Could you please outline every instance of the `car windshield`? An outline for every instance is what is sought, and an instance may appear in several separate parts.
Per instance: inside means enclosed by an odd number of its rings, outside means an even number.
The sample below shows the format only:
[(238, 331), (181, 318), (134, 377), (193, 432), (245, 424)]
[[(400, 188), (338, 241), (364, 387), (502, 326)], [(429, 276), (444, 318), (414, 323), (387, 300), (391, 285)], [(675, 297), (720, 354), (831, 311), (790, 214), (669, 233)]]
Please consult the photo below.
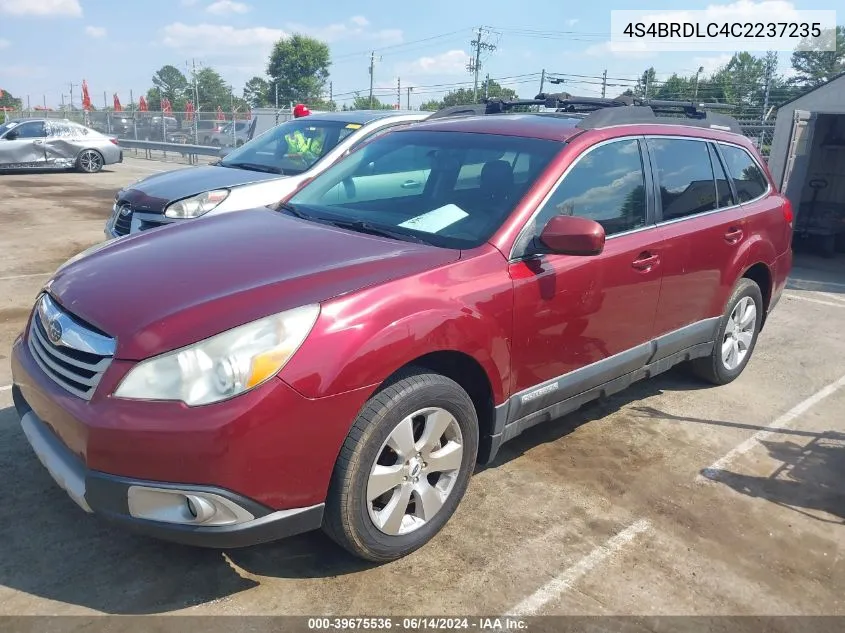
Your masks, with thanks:
[(390, 133), (376, 138), (316, 178), (279, 208), (300, 217), (333, 223), (364, 232), (391, 234), (448, 248), (473, 248), (487, 241), (510, 214), (523, 196), (564, 145), (558, 141), (488, 134), (413, 130)]
[(225, 167), (234, 167), (249, 168), (256, 165), (266, 171), (274, 171), (281, 174), (290, 175), (300, 174), (309, 169), (339, 143), (362, 126), (343, 121), (325, 120), (309, 120), (302, 118), (285, 122), (228, 154), (220, 164)]

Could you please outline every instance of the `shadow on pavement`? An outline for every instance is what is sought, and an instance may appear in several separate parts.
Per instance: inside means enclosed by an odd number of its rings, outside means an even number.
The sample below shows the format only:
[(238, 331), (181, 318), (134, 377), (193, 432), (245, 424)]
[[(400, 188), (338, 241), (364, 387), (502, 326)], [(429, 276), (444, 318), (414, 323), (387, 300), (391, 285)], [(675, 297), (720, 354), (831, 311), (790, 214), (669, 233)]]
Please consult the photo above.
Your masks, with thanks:
[(319, 532), (251, 548), (225, 551), (186, 547), (131, 534), (79, 509), (55, 483), (34, 455), (19, 426), (18, 418), (13, 408), (0, 408), (0, 479), (3, 483), (3, 503), (0, 507), (0, 522), (4, 526), (0, 550), (0, 593), (7, 593), (5, 588), (62, 603), (77, 605), (111, 614), (146, 614), (165, 613), (222, 599), (257, 586), (260, 582), (249, 575), (295, 578), (316, 578), (341, 575), (365, 569), (366, 565), (350, 556)]
[(782, 463), (773, 474), (766, 477), (749, 475), (717, 469), (704, 469), (702, 475), (747, 496), (763, 499), (823, 522), (841, 524), (845, 523), (845, 491), (842, 486), (845, 476), (845, 434), (836, 432), (808, 434), (815, 436), (808, 444), (802, 445), (788, 440), (779, 442), (767, 441), (760, 442), (767, 450), (771, 458)]

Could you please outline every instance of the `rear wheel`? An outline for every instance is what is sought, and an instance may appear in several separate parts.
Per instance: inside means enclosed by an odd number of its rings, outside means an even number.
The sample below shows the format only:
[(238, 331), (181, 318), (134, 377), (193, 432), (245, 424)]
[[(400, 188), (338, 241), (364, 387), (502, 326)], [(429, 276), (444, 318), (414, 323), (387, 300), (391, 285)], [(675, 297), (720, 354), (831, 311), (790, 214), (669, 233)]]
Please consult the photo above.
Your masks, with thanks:
[(691, 364), (694, 373), (703, 379), (718, 385), (728, 384), (740, 375), (749, 361), (754, 349), (762, 322), (764, 307), (762, 293), (758, 285), (750, 279), (742, 278), (735, 287), (719, 325), (713, 351), (709, 356), (694, 360)]
[(465, 492), (476, 461), (478, 442), (478, 424), (474, 405), (464, 390), (451, 379), (422, 370), (405, 373), (372, 397), (355, 422), (344, 444), (335, 467), (327, 501), (324, 529), (333, 540), (358, 557), (377, 562), (384, 562), (402, 557), (421, 547), (438, 533), (455, 511)]
[(77, 162), (77, 168), (81, 171), (87, 173), (94, 173), (98, 172), (102, 169), (104, 162), (103, 156), (95, 150), (88, 149), (83, 151), (78, 155)]

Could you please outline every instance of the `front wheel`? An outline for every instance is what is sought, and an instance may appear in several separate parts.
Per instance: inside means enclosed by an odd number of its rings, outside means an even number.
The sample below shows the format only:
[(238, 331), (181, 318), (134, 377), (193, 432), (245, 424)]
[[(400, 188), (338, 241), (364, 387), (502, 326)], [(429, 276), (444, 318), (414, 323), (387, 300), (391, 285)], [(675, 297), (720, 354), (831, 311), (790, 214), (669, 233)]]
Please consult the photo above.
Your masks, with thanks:
[(358, 557), (375, 562), (384, 562), (400, 558), (421, 547), (438, 533), (451, 517), (464, 495), (476, 461), (478, 446), (478, 420), (473, 402), (459, 385), (447, 377), (421, 369), (403, 374), (372, 397), (357, 418), (345, 441), (335, 467), (327, 500), (324, 529), (333, 540)]
[(755, 346), (762, 322), (764, 307), (762, 293), (758, 285), (750, 279), (742, 277), (736, 286), (727, 304), (725, 313), (720, 321), (716, 339), (712, 353), (706, 357), (694, 360), (691, 364), (693, 371), (701, 378), (717, 385), (729, 384), (740, 375), (749, 361)]

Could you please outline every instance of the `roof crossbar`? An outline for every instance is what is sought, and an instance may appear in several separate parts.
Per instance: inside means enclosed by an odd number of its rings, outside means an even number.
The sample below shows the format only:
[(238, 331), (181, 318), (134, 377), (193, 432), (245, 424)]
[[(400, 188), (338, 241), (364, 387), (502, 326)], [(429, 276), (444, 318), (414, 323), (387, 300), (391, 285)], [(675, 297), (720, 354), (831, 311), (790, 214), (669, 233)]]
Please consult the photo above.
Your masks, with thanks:
[(698, 103), (691, 101), (679, 101), (648, 99), (625, 95), (614, 98), (580, 97), (564, 93), (540, 93), (533, 99), (515, 100), (487, 99), (484, 103), (455, 106), (440, 110), (431, 115), (429, 119), (459, 116), (473, 116), (499, 114), (521, 110), (528, 106), (539, 106), (582, 118), (577, 127), (584, 129), (593, 129), (610, 125), (653, 123), (668, 124), (680, 124), (679, 118), (684, 120), (683, 124), (720, 129), (741, 133), (741, 129), (735, 118), (716, 112), (734, 109), (731, 105), (719, 103)]

